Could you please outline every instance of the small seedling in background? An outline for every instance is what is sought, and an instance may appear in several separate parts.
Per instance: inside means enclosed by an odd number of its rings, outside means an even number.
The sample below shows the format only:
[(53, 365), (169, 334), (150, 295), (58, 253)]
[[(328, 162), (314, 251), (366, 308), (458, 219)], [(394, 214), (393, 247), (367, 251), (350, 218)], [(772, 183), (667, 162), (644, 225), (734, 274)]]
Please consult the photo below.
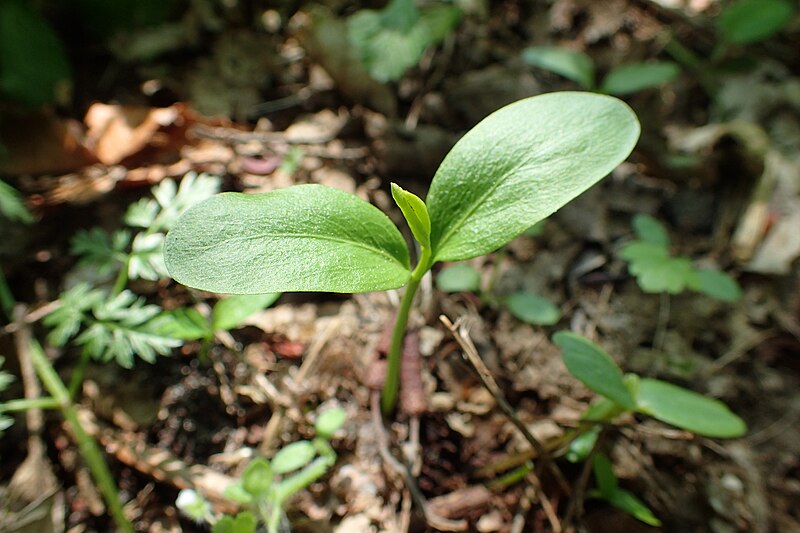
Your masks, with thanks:
[(384, 213), (358, 197), (333, 188), (313, 184), (299, 185), (259, 195), (224, 193), (211, 198), (186, 211), (166, 237), (165, 256), (168, 269), (177, 282), (204, 290), (234, 294), (251, 294), (294, 291), (365, 292), (406, 287), (397, 315), (390, 346), (382, 401), (384, 412), (393, 411), (398, 391), (401, 350), (413, 298), (422, 279), (435, 263), (461, 261), (495, 251), (603, 178), (630, 154), (641, 132), (635, 114), (626, 104), (612, 97), (580, 92), (551, 93), (522, 100), (496, 111), (467, 133), (445, 158), (433, 179), (426, 202), (394, 185), (391, 191), (420, 247), (419, 260), (412, 271), (410, 253), (404, 237)]
[(790, 0), (739, 0), (728, 5), (720, 14), (717, 20), (717, 25), (720, 41), (726, 45), (744, 45), (759, 42), (769, 38), (777, 33), (790, 22), (795, 12), (795, 8)]
[(697, 268), (687, 257), (675, 257), (670, 254), (670, 239), (664, 226), (651, 216), (640, 214), (634, 217), (633, 226), (637, 239), (626, 244), (620, 251), (620, 257), (629, 262), (629, 270), (636, 278), (638, 284), (644, 292), (678, 294), (688, 289), (696, 291), (726, 302), (736, 302), (741, 296), (741, 289), (736, 281), (726, 273), (717, 270)]
[(362, 62), (371, 76), (379, 82), (398, 81), (407, 69), (418, 64), (427, 49), (441, 42), (456, 28), (461, 18), (461, 11), (457, 7), (445, 5), (434, 5), (421, 9), (417, 7), (415, 0), (391, 0), (383, 10), (360, 10), (348, 18), (347, 23), (348, 36), (351, 44), (359, 52)]
[[(611, 356), (591, 341), (573, 333), (562, 331), (553, 335), (553, 341), (562, 351), (563, 360), (569, 372), (590, 389), (603, 397), (589, 407), (582, 417), (582, 424), (576, 432), (566, 455), (569, 460), (574, 462), (585, 460), (596, 446), (603, 426), (626, 413), (638, 413), (650, 416), (660, 421), (700, 435), (718, 438), (735, 438), (744, 435), (747, 430), (746, 424), (723, 403), (670, 383), (633, 374), (624, 375)], [(641, 501), (629, 492), (619, 487), (608, 458), (597, 452), (592, 459), (598, 488), (588, 496), (603, 499), (649, 525), (658, 525), (659, 521)]]
[(283, 515), (283, 505), (291, 496), (307, 487), (322, 476), (335, 464), (336, 454), (329, 442), (345, 422), (346, 414), (342, 408), (333, 408), (320, 413), (315, 426), (316, 436), (313, 441), (297, 441), (286, 446), (276, 453), (271, 461), (260, 458), (251, 461), (245, 469), (240, 480), (226, 487), (224, 494), (230, 500), (249, 509), (234, 516), (214, 517), (207, 502), (193, 490), (182, 490), (175, 505), (186, 515), (196, 521), (213, 522), (212, 533), (255, 533), (260, 522), (264, 524), (268, 533), (278, 533)]
[(657, 61), (623, 64), (610, 71), (600, 84), (595, 81), (595, 66), (593, 60), (585, 53), (557, 47), (542, 46), (528, 48), (523, 51), (522, 58), (527, 64), (552, 72), (577, 83), (585, 89), (621, 96), (638, 92), (672, 82), (680, 73), (680, 68), (676, 63), (665, 61)]

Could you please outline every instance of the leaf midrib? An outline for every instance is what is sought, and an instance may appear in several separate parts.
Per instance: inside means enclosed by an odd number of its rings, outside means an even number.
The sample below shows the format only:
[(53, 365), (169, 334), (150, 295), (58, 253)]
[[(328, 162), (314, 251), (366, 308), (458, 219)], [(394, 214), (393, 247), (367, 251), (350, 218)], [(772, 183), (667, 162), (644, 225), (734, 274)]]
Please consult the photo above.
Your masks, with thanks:
[(406, 271), (410, 269), (394, 256), (386, 251), (382, 249), (370, 246), (363, 243), (325, 235), (310, 235), (298, 233), (260, 233), (250, 236), (232, 237), (219, 242), (202, 246), (195, 246), (199, 249), (210, 249), (220, 245), (223, 242), (239, 242), (246, 241), (268, 237), (284, 237), (300, 239), (316, 239), (347, 244), (373, 252), (380, 256), (384, 256), (403, 267)]

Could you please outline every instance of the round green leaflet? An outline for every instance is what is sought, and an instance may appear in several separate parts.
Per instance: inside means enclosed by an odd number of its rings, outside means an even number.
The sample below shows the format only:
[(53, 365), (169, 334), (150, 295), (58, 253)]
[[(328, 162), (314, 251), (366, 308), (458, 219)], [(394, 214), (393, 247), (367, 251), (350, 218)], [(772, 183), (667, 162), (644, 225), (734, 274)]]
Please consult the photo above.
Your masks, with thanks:
[(628, 156), (638, 140), (640, 128), (634, 112), (623, 102), (613, 97), (583, 92), (559, 92), (528, 98), (506, 106), (487, 117), (460, 140), (443, 161), (432, 182), (426, 202), (431, 221), (431, 244), (435, 261), (459, 261), (492, 252), (570, 201), (609, 173)]
[(315, 291), (350, 293), (392, 289), (405, 285), (410, 275), (408, 248), (400, 232), (380, 210), (356, 196), (334, 188), (312, 184), (295, 186), (263, 194), (222, 193), (198, 204), (187, 211), (168, 234), (165, 245), (165, 262), (172, 277), (180, 283), (203, 290), (232, 294), (255, 294), (272, 292)]

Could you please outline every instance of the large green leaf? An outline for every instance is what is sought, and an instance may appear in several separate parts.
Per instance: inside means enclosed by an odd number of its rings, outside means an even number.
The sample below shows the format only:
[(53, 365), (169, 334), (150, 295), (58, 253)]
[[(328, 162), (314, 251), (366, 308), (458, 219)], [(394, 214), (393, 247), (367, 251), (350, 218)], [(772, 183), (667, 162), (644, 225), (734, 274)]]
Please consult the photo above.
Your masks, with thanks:
[(377, 208), (353, 195), (323, 185), (299, 185), (259, 195), (224, 193), (204, 201), (185, 212), (167, 236), (165, 250), (167, 268), (174, 279), (183, 284), (204, 290), (233, 294), (251, 294), (294, 291), (361, 292), (391, 289), (403, 286), (410, 276), (408, 249), (400, 232)]
[(790, 21), (794, 13), (792, 3), (786, 0), (740, 0), (726, 8), (719, 16), (719, 29), (724, 39), (731, 43), (740, 44), (746, 44), (760, 41), (769, 37), (777, 32)]
[(655, 379), (641, 378), (637, 398), (638, 410), (663, 422), (709, 437), (732, 438), (741, 436), (746, 432), (747, 428), (743, 420), (729, 410), (727, 406), (718, 400), (707, 398), (694, 392), (672, 384)]
[(554, 343), (562, 349), (564, 362), (569, 372), (591, 389), (615, 402), (624, 408), (632, 410), (636, 408), (636, 404), (624, 382), (622, 372), (610, 355), (605, 352), (598, 346), (585, 338), (567, 331), (559, 331), (553, 337)]
[(474, 257), (494, 251), (583, 192), (610, 172), (629, 155), (639, 136), (640, 128), (634, 112), (624, 103), (614, 97), (578, 92), (559, 92), (528, 98), (509, 105), (493, 113), (465, 135), (448, 154), (433, 179), (426, 202), (432, 223), (432, 248), (435, 261), (456, 261)]

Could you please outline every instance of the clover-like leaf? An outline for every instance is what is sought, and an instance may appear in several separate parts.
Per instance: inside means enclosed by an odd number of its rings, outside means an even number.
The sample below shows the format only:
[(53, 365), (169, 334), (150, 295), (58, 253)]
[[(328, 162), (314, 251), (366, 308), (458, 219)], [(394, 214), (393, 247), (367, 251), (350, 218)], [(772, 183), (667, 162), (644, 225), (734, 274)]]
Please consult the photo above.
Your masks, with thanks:
[(636, 400), (638, 410), (661, 421), (704, 436), (723, 438), (733, 438), (741, 436), (747, 432), (746, 424), (723, 403), (678, 386), (657, 379), (641, 378)]
[(459, 261), (494, 251), (583, 192), (610, 172), (629, 155), (639, 136), (640, 128), (634, 112), (625, 104), (614, 97), (578, 92), (560, 92), (531, 97), (509, 105), (493, 113), (465, 135), (448, 154), (433, 179), (426, 202), (432, 225), (431, 244), (435, 261)]
[(591, 389), (629, 410), (635, 409), (637, 405), (623, 379), (622, 372), (610, 355), (595, 344), (583, 337), (567, 331), (559, 331), (553, 337), (553, 341), (562, 351), (563, 360), (569, 372)]
[(308, 183), (258, 195), (223, 193), (204, 201), (185, 212), (167, 236), (165, 250), (167, 268), (175, 280), (188, 286), (210, 291), (232, 294), (253, 294), (290, 291), (365, 292), (402, 287), (410, 277), (409, 253), (402, 235), (386, 216), (375, 207), (353, 195), (330, 187)]

